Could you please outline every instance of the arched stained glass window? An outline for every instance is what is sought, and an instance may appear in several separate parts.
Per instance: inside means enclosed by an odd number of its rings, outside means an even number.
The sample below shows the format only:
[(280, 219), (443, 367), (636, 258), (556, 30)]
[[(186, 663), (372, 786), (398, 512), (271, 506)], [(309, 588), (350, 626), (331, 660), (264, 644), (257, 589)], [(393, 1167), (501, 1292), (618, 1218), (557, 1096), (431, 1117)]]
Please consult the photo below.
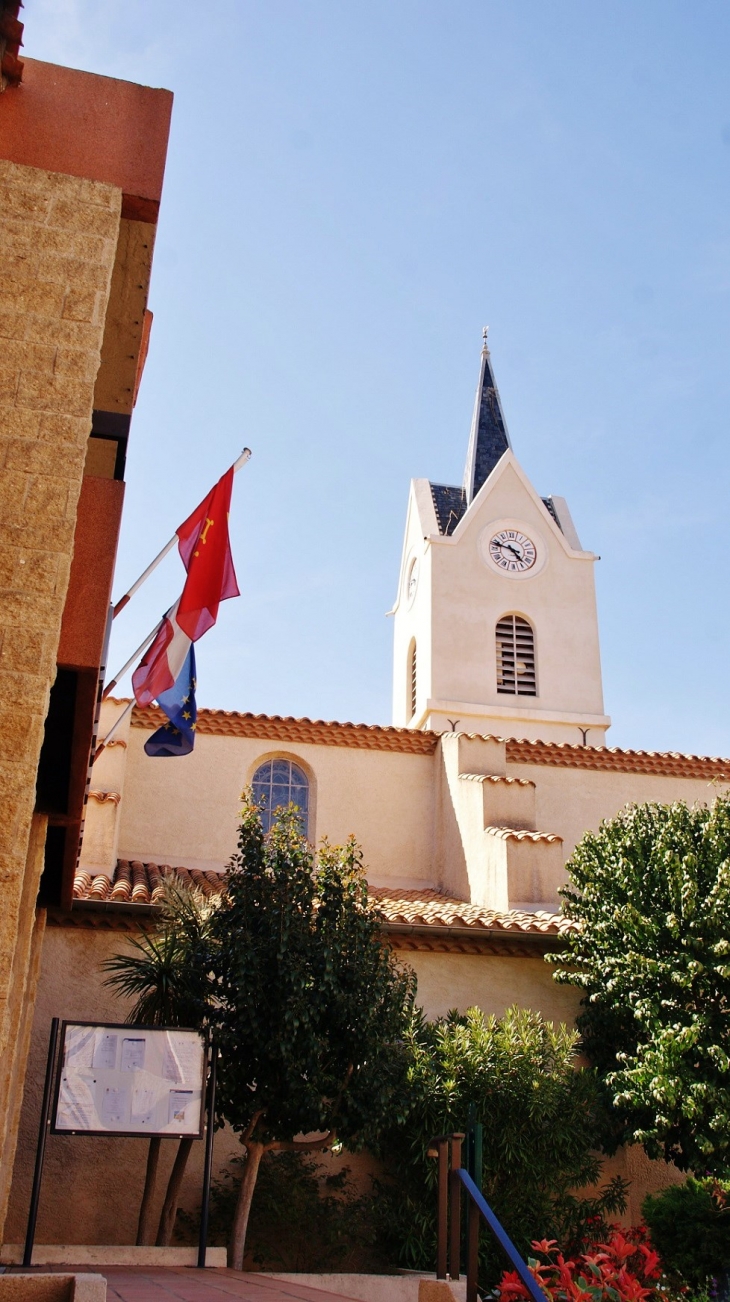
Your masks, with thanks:
[(275, 811), (279, 808), (294, 804), (301, 810), (303, 833), (308, 836), (309, 783), (306, 775), (300, 767), (288, 759), (274, 759), (265, 762), (255, 770), (252, 786), (254, 800), (263, 806), (261, 813), (264, 832), (269, 832)]

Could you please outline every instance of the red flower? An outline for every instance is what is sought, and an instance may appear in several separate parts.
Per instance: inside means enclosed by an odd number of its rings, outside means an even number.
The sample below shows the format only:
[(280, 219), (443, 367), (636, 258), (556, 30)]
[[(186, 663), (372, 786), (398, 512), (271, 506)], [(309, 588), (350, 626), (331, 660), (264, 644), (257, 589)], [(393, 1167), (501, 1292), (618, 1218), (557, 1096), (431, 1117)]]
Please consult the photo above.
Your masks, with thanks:
[(505, 1272), (502, 1277), (499, 1286), (500, 1297), (505, 1299), (514, 1298), (528, 1298), (528, 1294), (526, 1289), (516, 1272)]
[(644, 1244), (639, 1244), (639, 1250), (644, 1258), (643, 1270), (644, 1274), (647, 1278), (657, 1278), (661, 1273), (661, 1265), (658, 1253)]
[[(618, 1302), (666, 1302), (665, 1298), (651, 1282), (661, 1275), (660, 1257), (649, 1244), (646, 1227), (642, 1225), (625, 1230), (616, 1225), (612, 1226), (608, 1242), (594, 1245), (593, 1250), (566, 1260), (554, 1240), (543, 1239), (532, 1243), (533, 1251), (549, 1259), (546, 1264), (533, 1260), (529, 1270), (546, 1294), (546, 1302)], [(507, 1272), (503, 1276), (497, 1291), (502, 1302), (516, 1302), (529, 1297), (516, 1272)]]

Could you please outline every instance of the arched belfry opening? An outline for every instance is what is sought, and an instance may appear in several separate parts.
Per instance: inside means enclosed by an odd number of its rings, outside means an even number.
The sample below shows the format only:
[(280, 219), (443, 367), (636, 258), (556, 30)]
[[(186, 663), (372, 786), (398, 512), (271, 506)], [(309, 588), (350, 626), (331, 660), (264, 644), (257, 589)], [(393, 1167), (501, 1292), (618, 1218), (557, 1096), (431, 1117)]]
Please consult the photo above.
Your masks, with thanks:
[(496, 626), (497, 692), (504, 695), (537, 696), (535, 640), (533, 627), (527, 619), (517, 614), (509, 614), (501, 617)]

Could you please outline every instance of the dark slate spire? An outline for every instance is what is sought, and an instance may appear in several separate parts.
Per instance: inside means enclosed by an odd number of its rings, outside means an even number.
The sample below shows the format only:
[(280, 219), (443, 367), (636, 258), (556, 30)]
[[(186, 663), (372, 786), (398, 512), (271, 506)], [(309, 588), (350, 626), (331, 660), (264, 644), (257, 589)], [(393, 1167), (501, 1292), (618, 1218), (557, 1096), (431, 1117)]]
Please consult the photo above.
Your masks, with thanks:
[(498, 392), (492, 370), (487, 340), (488, 327), (484, 327), (480, 373), (475, 402), (464, 481), (464, 491), (468, 507), (504, 453), (511, 447), (502, 411)]

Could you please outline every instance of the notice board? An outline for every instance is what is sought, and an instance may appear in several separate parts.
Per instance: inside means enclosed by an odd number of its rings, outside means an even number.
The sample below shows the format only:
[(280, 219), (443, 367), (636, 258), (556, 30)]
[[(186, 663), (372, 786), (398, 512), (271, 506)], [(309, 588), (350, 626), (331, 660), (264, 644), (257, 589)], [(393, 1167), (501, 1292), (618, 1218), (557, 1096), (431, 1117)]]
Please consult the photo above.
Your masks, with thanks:
[(186, 1029), (73, 1022), (62, 1023), (60, 1052), (52, 1117), (53, 1134), (202, 1137), (207, 1056), (206, 1040), (200, 1032)]

